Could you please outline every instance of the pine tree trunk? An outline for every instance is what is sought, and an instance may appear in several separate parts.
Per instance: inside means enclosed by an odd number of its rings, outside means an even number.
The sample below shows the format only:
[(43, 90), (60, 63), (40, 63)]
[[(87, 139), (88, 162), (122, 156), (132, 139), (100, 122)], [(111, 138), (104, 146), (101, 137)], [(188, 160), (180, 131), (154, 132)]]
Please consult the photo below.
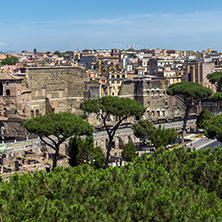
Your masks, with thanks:
[(113, 137), (111, 137), (113, 136), (109, 137), (109, 143), (108, 141), (107, 151), (106, 160), (105, 167), (108, 167), (108, 163), (110, 155), (112, 144)]
[(187, 113), (186, 112), (184, 118), (183, 122), (182, 135), (182, 142), (181, 142), (183, 146), (184, 142), (184, 141), (186, 133), (186, 127), (189, 114)]
[(57, 167), (58, 153), (59, 155), (58, 149), (58, 147), (55, 152), (55, 154), (53, 158), (53, 163), (52, 170), (53, 170)]

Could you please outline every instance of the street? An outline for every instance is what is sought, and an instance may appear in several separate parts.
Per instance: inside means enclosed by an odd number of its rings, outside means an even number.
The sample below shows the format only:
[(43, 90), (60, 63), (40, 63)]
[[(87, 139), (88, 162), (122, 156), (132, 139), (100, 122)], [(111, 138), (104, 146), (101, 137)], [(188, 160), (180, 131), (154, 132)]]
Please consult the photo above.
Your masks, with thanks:
[[(216, 140), (210, 139), (199, 139), (194, 142), (193, 143), (193, 149), (195, 146), (196, 150), (201, 149), (205, 149), (209, 147), (210, 149), (214, 151), (214, 147), (218, 147), (222, 148), (222, 146), (220, 142)], [(189, 143), (187, 147), (191, 147), (191, 143), (190, 145)]]

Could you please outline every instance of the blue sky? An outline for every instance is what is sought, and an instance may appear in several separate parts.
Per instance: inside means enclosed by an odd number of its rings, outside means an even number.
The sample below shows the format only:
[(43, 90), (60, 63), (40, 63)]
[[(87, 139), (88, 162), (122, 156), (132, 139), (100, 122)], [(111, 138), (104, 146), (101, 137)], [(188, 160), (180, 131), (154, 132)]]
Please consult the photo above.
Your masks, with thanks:
[(184, 50), (203, 50), (211, 47), (218, 51), (222, 51), (221, 39), (222, 35), (222, 0), (157, 0), (143, 0), (137, 1), (127, 0), (114, 0), (110, 1), (106, 0), (64, 0), (60, 1), (56, 0), (39, 0), (35, 1), (19, 0), (12, 0), (8, 1), (0, 1), (0, 51), (16, 51), (27, 50), (31, 51), (35, 48), (39, 51), (52, 51), (59, 50), (63, 51), (81, 49), (109, 49), (113, 48), (126, 49), (128, 45), (132, 44), (141, 48), (164, 48)]

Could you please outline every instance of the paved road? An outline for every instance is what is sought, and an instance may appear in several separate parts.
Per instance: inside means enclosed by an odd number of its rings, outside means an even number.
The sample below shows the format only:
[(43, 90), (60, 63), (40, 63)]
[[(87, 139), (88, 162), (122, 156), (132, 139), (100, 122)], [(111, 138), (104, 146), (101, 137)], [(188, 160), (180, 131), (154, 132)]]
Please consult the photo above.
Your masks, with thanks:
[[(193, 147), (195, 147), (197, 149), (205, 149), (209, 147), (210, 149), (214, 151), (214, 147), (218, 147), (222, 148), (222, 144), (219, 141), (211, 139), (200, 139), (194, 142), (193, 143)], [(187, 146), (190, 147), (190, 144)]]

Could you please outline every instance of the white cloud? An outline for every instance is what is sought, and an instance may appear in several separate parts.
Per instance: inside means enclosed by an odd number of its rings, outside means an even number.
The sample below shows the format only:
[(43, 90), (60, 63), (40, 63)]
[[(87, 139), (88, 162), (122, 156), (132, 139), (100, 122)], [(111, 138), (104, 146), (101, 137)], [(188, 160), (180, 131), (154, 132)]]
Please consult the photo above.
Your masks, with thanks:
[(0, 41), (0, 46), (5, 46), (7, 44), (5, 44), (1, 42)]

